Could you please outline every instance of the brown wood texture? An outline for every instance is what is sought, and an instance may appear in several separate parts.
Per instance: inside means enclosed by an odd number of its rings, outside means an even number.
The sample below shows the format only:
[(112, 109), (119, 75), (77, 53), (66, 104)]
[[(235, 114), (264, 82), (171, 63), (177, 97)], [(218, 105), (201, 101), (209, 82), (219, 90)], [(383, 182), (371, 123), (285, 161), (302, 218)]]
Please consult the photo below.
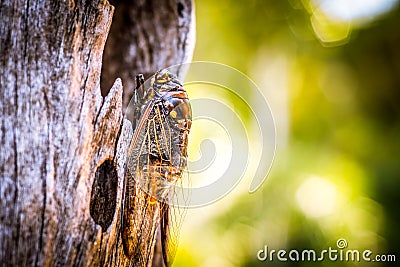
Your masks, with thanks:
[(121, 77), (124, 82), (124, 90), (123, 105), (127, 105), (133, 93), (135, 77), (136, 73), (142, 73), (146, 79), (155, 73), (155, 71), (174, 65), (183, 63), (191, 60), (194, 48), (195, 40), (195, 31), (194, 8), (191, 0), (137, 0), (132, 3), (129, 1), (114, 1), (112, 2), (116, 9), (109, 36), (104, 53), (102, 77), (101, 81), (104, 95), (108, 87), (109, 89), (116, 77)]
[[(0, 266), (151, 266), (152, 254), (146, 260), (126, 257), (122, 248), (121, 233), (121, 207), (125, 170), (125, 154), (132, 136), (131, 126), (123, 117), (123, 110), (133, 89), (134, 76), (140, 72), (149, 76), (159, 69), (189, 60), (193, 51), (193, 6), (191, 1), (132, 1), (110, 2), (103, 0), (96, 1), (4, 0), (0, 4), (0, 223)], [(140, 202), (143, 196), (136, 190), (138, 217), (152, 225), (153, 233), (158, 226), (157, 218), (148, 218), (146, 213), (140, 213)], [(154, 252), (155, 239), (149, 237), (146, 242)]]

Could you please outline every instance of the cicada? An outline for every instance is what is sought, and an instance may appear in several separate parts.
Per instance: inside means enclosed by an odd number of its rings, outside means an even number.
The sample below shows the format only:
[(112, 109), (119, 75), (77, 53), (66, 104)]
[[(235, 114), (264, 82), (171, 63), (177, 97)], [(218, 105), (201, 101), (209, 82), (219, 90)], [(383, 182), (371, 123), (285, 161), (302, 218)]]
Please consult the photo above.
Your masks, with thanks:
[(154, 75), (149, 84), (144, 83), (143, 75), (136, 76), (136, 87), (133, 97), (127, 111), (127, 118), (131, 121), (134, 131), (132, 140), (128, 149), (124, 193), (122, 224), (122, 241), (125, 253), (128, 257), (137, 261), (136, 265), (148, 265), (152, 254), (151, 250), (155, 241), (157, 229), (161, 231), (162, 253), (164, 264), (169, 267), (174, 259), (182, 216), (181, 208), (171, 206), (178, 194), (183, 182), (187, 184), (187, 153), (188, 137), (191, 125), (191, 109), (187, 94), (178, 78), (167, 70), (161, 70)]

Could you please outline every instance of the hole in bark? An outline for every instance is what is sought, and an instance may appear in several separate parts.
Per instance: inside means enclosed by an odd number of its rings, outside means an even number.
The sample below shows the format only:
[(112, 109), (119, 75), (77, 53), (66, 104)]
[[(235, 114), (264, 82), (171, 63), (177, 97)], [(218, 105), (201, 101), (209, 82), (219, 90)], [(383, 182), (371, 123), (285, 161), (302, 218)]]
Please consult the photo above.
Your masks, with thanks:
[(185, 16), (183, 15), (184, 5), (180, 2), (179, 1), (177, 5), (178, 15), (181, 17)]
[(116, 208), (117, 185), (118, 181), (117, 171), (115, 166), (112, 160), (105, 160), (97, 169), (95, 174), (95, 178), (92, 187), (91, 197), (90, 204), (90, 213), (95, 223), (101, 226), (103, 231), (106, 231), (111, 224), (113, 219)]

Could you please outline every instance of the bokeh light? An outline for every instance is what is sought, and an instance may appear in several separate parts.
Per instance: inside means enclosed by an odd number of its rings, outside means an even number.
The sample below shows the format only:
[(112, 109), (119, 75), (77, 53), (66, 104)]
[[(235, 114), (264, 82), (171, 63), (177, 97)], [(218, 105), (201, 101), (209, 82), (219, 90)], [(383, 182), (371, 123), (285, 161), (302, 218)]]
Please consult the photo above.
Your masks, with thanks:
[[(220, 62), (238, 69), (253, 79), (269, 102), (276, 123), (277, 149), (271, 173), (261, 189), (250, 195), (247, 190), (255, 168), (250, 157), (249, 169), (244, 178), (230, 194), (212, 205), (188, 210), (182, 230), (175, 266), (265, 266), (269, 263), (257, 261), (256, 253), (266, 245), (272, 249), (314, 249), (318, 251), (336, 246), (338, 238), (345, 238), (350, 249), (368, 249), (376, 253), (395, 254), (400, 259), (399, 203), (400, 173), (400, 108), (398, 101), (400, 97), (400, 30), (400, 11), (396, 0), (361, 1), (329, 0), (307, 0), (261, 1), (203, 0), (196, 1), (197, 37), (194, 59)], [(238, 100), (230, 96), (219, 96), (243, 118), (249, 137), (251, 157), (258, 157), (260, 147), (253, 136), (254, 122)], [(269, 266), (397, 266), (392, 262), (323, 262), (275, 262)], [(191, 136), (190, 153), (196, 160), (202, 134), (213, 132), (210, 125), (194, 126)], [(197, 97), (207, 90), (199, 86), (189, 89), (189, 96)], [(225, 150), (221, 155), (228, 152), (229, 141), (224, 137), (219, 139)], [(205, 181), (211, 177), (195, 177)]]
[(337, 192), (334, 184), (322, 178), (318, 177), (310, 177), (302, 183), (296, 192), (296, 199), (303, 213), (308, 216), (313, 217), (319, 217), (331, 214), (334, 211), (337, 197)]
[(398, 0), (354, 0), (350, 1), (346, 0), (313, 0), (314, 4), (319, 6), (331, 19), (340, 21), (362, 21), (371, 20), (378, 16), (391, 10)]
[(397, 2), (397, 0), (323, 0), (313, 0), (309, 1), (303, 1), (304, 6), (306, 7), (311, 16), (311, 23), (317, 38), (326, 46), (332, 46), (343, 45), (349, 41), (353, 29), (361, 27), (368, 23), (370, 23), (384, 14), (390, 11)]

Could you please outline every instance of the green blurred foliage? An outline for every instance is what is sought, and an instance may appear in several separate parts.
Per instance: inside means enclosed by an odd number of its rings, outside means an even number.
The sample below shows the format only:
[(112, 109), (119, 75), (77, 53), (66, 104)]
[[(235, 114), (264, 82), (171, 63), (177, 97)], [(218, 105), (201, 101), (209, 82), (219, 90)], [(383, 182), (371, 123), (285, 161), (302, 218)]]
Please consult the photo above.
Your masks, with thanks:
[[(336, 246), (337, 239), (344, 237), (352, 249), (370, 249), (375, 253), (392, 253), (400, 260), (400, 210), (397, 206), (400, 202), (400, 135), (400, 32), (400, 11), (397, 5), (390, 12), (364, 24), (352, 25), (349, 36), (340, 42), (331, 44), (321, 42), (313, 31), (309, 1), (268, 0), (264, 1), (200, 0), (196, 2), (197, 40), (194, 60), (205, 60), (225, 63), (251, 76), (263, 68), (263, 59), (259, 57), (266, 51), (265, 65), (275, 55), (283, 55), (287, 63), (288, 137), (287, 144), (278, 148), (272, 171), (267, 181), (259, 191), (251, 195), (245, 193), (235, 199), (231, 206), (199, 226), (189, 230), (176, 258), (176, 266), (233, 266), (265, 266), (269, 263), (257, 261), (256, 253), (266, 245), (274, 249), (314, 249), (318, 251)], [(336, 193), (335, 209), (329, 214), (322, 216), (311, 216), (299, 207), (300, 187), (309, 177), (316, 177), (333, 185)], [(272, 266), (369, 266), (365, 263), (337, 262), (274, 262)], [(393, 266), (389, 262), (372, 266)]]

